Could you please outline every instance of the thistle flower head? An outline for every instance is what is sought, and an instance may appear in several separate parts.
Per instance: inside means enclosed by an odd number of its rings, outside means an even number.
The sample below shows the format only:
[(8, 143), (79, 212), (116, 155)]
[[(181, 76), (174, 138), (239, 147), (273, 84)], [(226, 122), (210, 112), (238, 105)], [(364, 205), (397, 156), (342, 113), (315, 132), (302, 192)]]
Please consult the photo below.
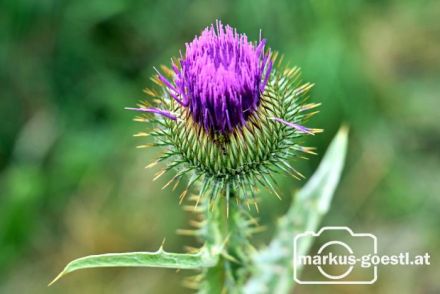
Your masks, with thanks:
[[(201, 182), (200, 195), (210, 191), (213, 198), (222, 193), (229, 197), (230, 191), (235, 190), (241, 199), (251, 199), (257, 183), (276, 193), (273, 183), (273, 173), (280, 171), (287, 172), (298, 178), (302, 175), (291, 166), (289, 160), (301, 153), (313, 153), (312, 148), (301, 147), (299, 139), (304, 135), (317, 133), (321, 130), (304, 127), (303, 123), (314, 114), (311, 110), (320, 104), (305, 102), (307, 93), (313, 85), (301, 83), (299, 69), (284, 67), (277, 59), (277, 54), (265, 49), (266, 40), (260, 38), (257, 43), (249, 42), (245, 34), (238, 34), (236, 30), (217, 21), (215, 25), (209, 26), (191, 42), (186, 44), (185, 53), (177, 60), (172, 60), (171, 69), (162, 66), (162, 73), (158, 71), (153, 80), (161, 88), (145, 90), (158, 102), (156, 108), (142, 103), (139, 108), (127, 108), (145, 113), (137, 120), (151, 122), (156, 127), (150, 134), (156, 138), (155, 145), (166, 147), (166, 151), (158, 160), (172, 159), (165, 171), (174, 168), (179, 170), (170, 182), (180, 179), (186, 174), (190, 174), (188, 188), (196, 182)], [(155, 114), (151, 119), (146, 113)]]
[(212, 25), (206, 29), (190, 43), (186, 45), (186, 55), (180, 59), (180, 67), (173, 65), (174, 76), (173, 85), (164, 76), (159, 75), (160, 80), (166, 85), (170, 94), (184, 107), (189, 107), (190, 113), (194, 120), (203, 126), (208, 131), (227, 133), (232, 131), (235, 127), (244, 125), (250, 114), (256, 110), (259, 105), (261, 94), (264, 90), (271, 68), (271, 61), (264, 52), (265, 40), (261, 40), (257, 45), (248, 41), (246, 35), (238, 33), (229, 26), (223, 26), (221, 22), (217, 21), (216, 26)]

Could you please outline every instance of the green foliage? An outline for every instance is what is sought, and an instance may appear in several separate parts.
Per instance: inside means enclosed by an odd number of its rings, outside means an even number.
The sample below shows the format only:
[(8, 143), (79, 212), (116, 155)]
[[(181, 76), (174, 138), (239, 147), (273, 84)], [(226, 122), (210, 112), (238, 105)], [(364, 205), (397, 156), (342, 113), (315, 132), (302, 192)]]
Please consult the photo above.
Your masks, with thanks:
[[(61, 261), (89, 252), (115, 252), (126, 250), (158, 249), (157, 242), (166, 237), (167, 247), (179, 252), (183, 245), (195, 245), (187, 237), (175, 235), (175, 229), (185, 223), (185, 213), (176, 202), (176, 194), (169, 189), (159, 190), (169, 176), (150, 182), (155, 169), (143, 171), (143, 164), (157, 158), (154, 150), (144, 152), (131, 147), (139, 141), (130, 137), (145, 126), (130, 123), (131, 114), (122, 108), (144, 98), (141, 89), (148, 85), (154, 65), (165, 63), (202, 28), (218, 18), (238, 28), (256, 41), (260, 28), (272, 48), (286, 54), (285, 60), (301, 67), (304, 79), (316, 83), (312, 94), (323, 106), (311, 125), (324, 128), (326, 132), (307, 141), (318, 149), (319, 155), (292, 164), (308, 178), (316, 167), (332, 135), (343, 121), (349, 124), (352, 140), (344, 179), (325, 222), (329, 223), (352, 224), (360, 229), (384, 233), (381, 239), (394, 251), (411, 249), (439, 254), (440, 242), (439, 193), (440, 189), (438, 96), (440, 85), (439, 1), (389, 0), (319, 1), (265, 0), (189, 1), (87, 0), (61, 1), (0, 0), (0, 210), (0, 293), (56, 294), (141, 292), (148, 293), (189, 293), (180, 287), (180, 277), (174, 270), (142, 273), (128, 269), (117, 271), (97, 271), (84, 275), (74, 275), (48, 289), (45, 284), (60, 270)], [(361, 288), (366, 293), (415, 293), (437, 289), (439, 272), (438, 267), (430, 267), (428, 272), (420, 269), (398, 268), (381, 272), (380, 283), (371, 288)], [(258, 218), (268, 229), (256, 236), (260, 243), (269, 239), (274, 217), (288, 208), (288, 193), (302, 183), (275, 175), (283, 201), (275, 201), (263, 190)], [(339, 287), (313, 287), (313, 293), (339, 292)], [(395, 276), (404, 277), (395, 284)]]
[(93, 255), (84, 257), (74, 260), (68, 264), (64, 269), (49, 285), (51, 285), (65, 275), (78, 270), (90, 268), (115, 267), (152, 267), (163, 268), (186, 269), (196, 269), (200, 270), (204, 268), (214, 266), (217, 262), (217, 258), (215, 254), (202, 248), (198, 253), (194, 254), (171, 253), (164, 251), (162, 247), (157, 252), (141, 252), (119, 253), (114, 253), (98, 255)]
[[(295, 235), (309, 231), (317, 231), (320, 222), (323, 217), (328, 211), (330, 203), (339, 181), (346, 156), (348, 140), (348, 131), (346, 127), (342, 127), (331, 143), (320, 164), (317, 170), (304, 186), (295, 195), (290, 208), (286, 215), (281, 218), (278, 223), (277, 232), (268, 247), (254, 254), (253, 258), (254, 264), (253, 270), (254, 274), (247, 284), (245, 289), (245, 293), (253, 294), (264, 293), (288, 293), (293, 284), (293, 239)], [(302, 254), (306, 254), (310, 247), (311, 243), (309, 239), (307, 247), (299, 248)]]
[[(197, 235), (201, 242), (204, 242), (206, 247), (210, 248), (212, 247), (220, 249), (220, 257), (216, 266), (203, 269), (201, 274), (189, 279), (186, 285), (198, 290), (199, 294), (220, 293), (236, 293), (244, 284), (250, 274), (250, 270), (252, 266), (249, 254), (253, 249), (249, 239), (258, 227), (255, 221), (244, 207), (242, 203), (232, 202), (230, 208), (222, 196), (214, 200), (207, 198), (203, 200), (205, 207), (200, 210), (204, 217), (204, 221), (197, 232)], [(228, 215), (228, 209), (232, 212)]]
[[(219, 198), (212, 200), (207, 199), (194, 211), (204, 215), (204, 219), (194, 232), (205, 244), (197, 254), (188, 254), (168, 253), (160, 249), (154, 253), (142, 252), (98, 255), (85, 257), (72, 261), (51, 284), (66, 274), (76, 270), (88, 268), (125, 266), (140, 267), (161, 267), (183, 269), (196, 269), (201, 270), (201, 275), (195, 277), (186, 284), (198, 289), (200, 293), (267, 293), (288, 293), (293, 283), (292, 259), (293, 260), (292, 241), (295, 234), (316, 230), (322, 217), (328, 210), (331, 200), (340, 178), (346, 154), (348, 130), (343, 127), (335, 137), (330, 146), (316, 172), (298, 193), (286, 215), (280, 219), (277, 232), (273, 239), (267, 248), (257, 252), (249, 242), (249, 238), (252, 233), (253, 219), (247, 214), (242, 205), (238, 204), (231, 207), (232, 213), (230, 219), (226, 212), (225, 199)], [(310, 241), (309, 246), (299, 249), (304, 253), (308, 251), (310, 246)], [(210, 212), (211, 205), (217, 206)]]

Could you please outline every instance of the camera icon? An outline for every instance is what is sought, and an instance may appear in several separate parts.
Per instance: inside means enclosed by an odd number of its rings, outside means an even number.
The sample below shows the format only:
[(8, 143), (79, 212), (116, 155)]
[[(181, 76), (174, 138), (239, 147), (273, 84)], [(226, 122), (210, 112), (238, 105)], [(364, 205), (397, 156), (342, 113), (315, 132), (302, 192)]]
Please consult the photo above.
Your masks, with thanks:
[[(299, 284), (373, 284), (377, 279), (377, 264), (370, 263), (370, 258), (377, 255), (377, 238), (373, 234), (367, 233), (354, 233), (349, 227), (322, 227), (317, 233), (313, 232), (307, 232), (296, 235), (293, 241), (294, 250), (293, 263), (293, 268), (294, 280)], [(318, 249), (308, 253), (308, 250), (315, 241), (321, 241)], [(302, 276), (298, 275), (302, 269)]]

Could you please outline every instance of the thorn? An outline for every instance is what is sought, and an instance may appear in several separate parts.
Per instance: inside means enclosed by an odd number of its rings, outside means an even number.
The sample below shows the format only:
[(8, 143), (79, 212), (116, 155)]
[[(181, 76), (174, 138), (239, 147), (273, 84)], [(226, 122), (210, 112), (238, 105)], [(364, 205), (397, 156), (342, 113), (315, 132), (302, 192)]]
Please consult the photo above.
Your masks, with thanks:
[(166, 240), (166, 238), (164, 238), (159, 248), (159, 252), (162, 252), (163, 250), (164, 245)]
[(170, 77), (174, 74), (172, 70), (168, 67), (164, 65), (161, 65), (160, 67), (163, 72)]
[(316, 148), (312, 147), (299, 146), (298, 148), (294, 148), (297, 150), (308, 154), (317, 155), (317, 153), (313, 150), (316, 150)]
[(307, 83), (301, 86), (296, 89), (295, 88), (294, 95), (297, 96), (301, 94), (306, 92), (311, 89), (314, 85), (313, 83)]
[(223, 250), (226, 246), (227, 242), (228, 243), (230, 236), (230, 232), (226, 237), (224, 241), (223, 242), (220, 247), (221, 249), (222, 252)]
[(295, 170), (296, 174), (298, 175), (303, 179), (307, 178), (300, 172)]
[(306, 120), (309, 119), (315, 115), (321, 112), (319, 111), (313, 111), (315, 112), (311, 112), (304, 115), (304, 119)]
[(155, 181), (163, 175), (166, 171), (167, 170), (163, 170), (159, 172), (158, 172), (153, 179), (153, 181)]
[(313, 109), (317, 107), (321, 106), (321, 103), (309, 103), (307, 104), (306, 104), (301, 107), (300, 108), (300, 112)]
[(177, 234), (187, 236), (197, 236), (199, 235), (197, 231), (196, 230), (186, 229), (178, 229), (177, 232)]
[(133, 137), (145, 137), (151, 135), (148, 133), (144, 132), (140, 132), (135, 134), (134, 133)]
[(263, 226), (257, 226), (259, 227), (251, 228), (250, 227), (249, 231), (251, 234), (255, 234), (263, 232), (267, 230), (267, 227)]
[(182, 206), (184, 210), (189, 212), (196, 213), (200, 213), (201, 211), (201, 209), (190, 205), (185, 205), (183, 206)]
[(302, 179), (302, 178), (298, 176), (291, 172), (287, 173), (293, 178), (299, 181), (303, 180)]
[(155, 161), (151, 163), (144, 167), (147, 168), (145, 169), (151, 168), (158, 164), (158, 161)]
[(202, 222), (194, 220), (190, 220), (189, 223), (191, 225), (196, 228), (201, 228), (204, 224), (205, 222), (202, 221)]
[(56, 276), (48, 285), (49, 288), (51, 286), (60, 279), (64, 274), (64, 270)]
[(227, 259), (235, 263), (239, 263), (239, 261), (237, 259), (230, 255), (226, 252), (222, 252), (222, 254), (221, 255)]
[(179, 196), (179, 205), (181, 205), (184, 199), (188, 192), (187, 188), (186, 190), (183, 191)]
[(138, 117), (137, 117), (133, 119), (133, 121), (138, 122), (148, 122), (149, 120), (144, 118)]
[(313, 135), (319, 133), (321, 133), (325, 130), (323, 129), (313, 128), (309, 130), (314, 133), (313, 134)]
[(154, 92), (154, 90), (147, 88), (146, 87), (143, 91), (144, 93), (150, 96), (155, 97), (157, 96), (157, 93)]
[(162, 190), (163, 190), (171, 184), (176, 178), (176, 176), (175, 176), (165, 184), (161, 189)]
[(197, 199), (195, 204), (194, 209), (197, 209), (199, 203), (202, 196), (203, 195), (199, 195)]
[(178, 179), (174, 185), (172, 189), (172, 191), (175, 191), (177, 187), (180, 182), (180, 178), (178, 178)]
[(135, 147), (139, 149), (144, 148), (149, 148), (155, 146), (152, 144), (145, 144), (143, 145), (139, 145)]
[(197, 201), (197, 200), (199, 197), (199, 195), (196, 195), (194, 194), (190, 196), (189, 199), (191, 201)]

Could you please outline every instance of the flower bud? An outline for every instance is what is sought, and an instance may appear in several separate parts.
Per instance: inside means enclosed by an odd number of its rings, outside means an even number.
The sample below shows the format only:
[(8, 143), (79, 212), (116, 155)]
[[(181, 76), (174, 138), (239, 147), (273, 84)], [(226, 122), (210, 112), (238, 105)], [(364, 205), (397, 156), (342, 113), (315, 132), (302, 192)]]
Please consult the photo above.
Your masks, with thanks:
[[(211, 197), (216, 197), (221, 194), (229, 198), (233, 190), (239, 199), (248, 200), (253, 198), (255, 187), (260, 184), (278, 195), (273, 183), (273, 174), (282, 171), (290, 174), (297, 178), (302, 178), (301, 174), (293, 168), (289, 161), (301, 153), (313, 153), (313, 148), (300, 146), (299, 139), (305, 135), (312, 135), (322, 130), (302, 126), (315, 112), (309, 112), (320, 104), (305, 102), (311, 83), (301, 84), (299, 68), (285, 68), (277, 58), (277, 53), (272, 54), (270, 50), (265, 50), (266, 40), (261, 39), (256, 43), (249, 42), (245, 34), (238, 34), (236, 30), (217, 21), (215, 25), (210, 26), (191, 42), (186, 45), (185, 53), (171, 63), (171, 69), (165, 67), (152, 79), (160, 88), (145, 90), (157, 102), (155, 107), (150, 107), (146, 104), (136, 108), (126, 108), (144, 113), (138, 120), (151, 122), (155, 128), (150, 133), (156, 140), (155, 145), (165, 147), (166, 151), (157, 161), (169, 159), (169, 163), (165, 171), (176, 167), (177, 173), (167, 185), (187, 174), (191, 175), (187, 188), (181, 196), (182, 200), (193, 183), (201, 183), (200, 195), (210, 192)], [(153, 113), (152, 117), (146, 113)]]

